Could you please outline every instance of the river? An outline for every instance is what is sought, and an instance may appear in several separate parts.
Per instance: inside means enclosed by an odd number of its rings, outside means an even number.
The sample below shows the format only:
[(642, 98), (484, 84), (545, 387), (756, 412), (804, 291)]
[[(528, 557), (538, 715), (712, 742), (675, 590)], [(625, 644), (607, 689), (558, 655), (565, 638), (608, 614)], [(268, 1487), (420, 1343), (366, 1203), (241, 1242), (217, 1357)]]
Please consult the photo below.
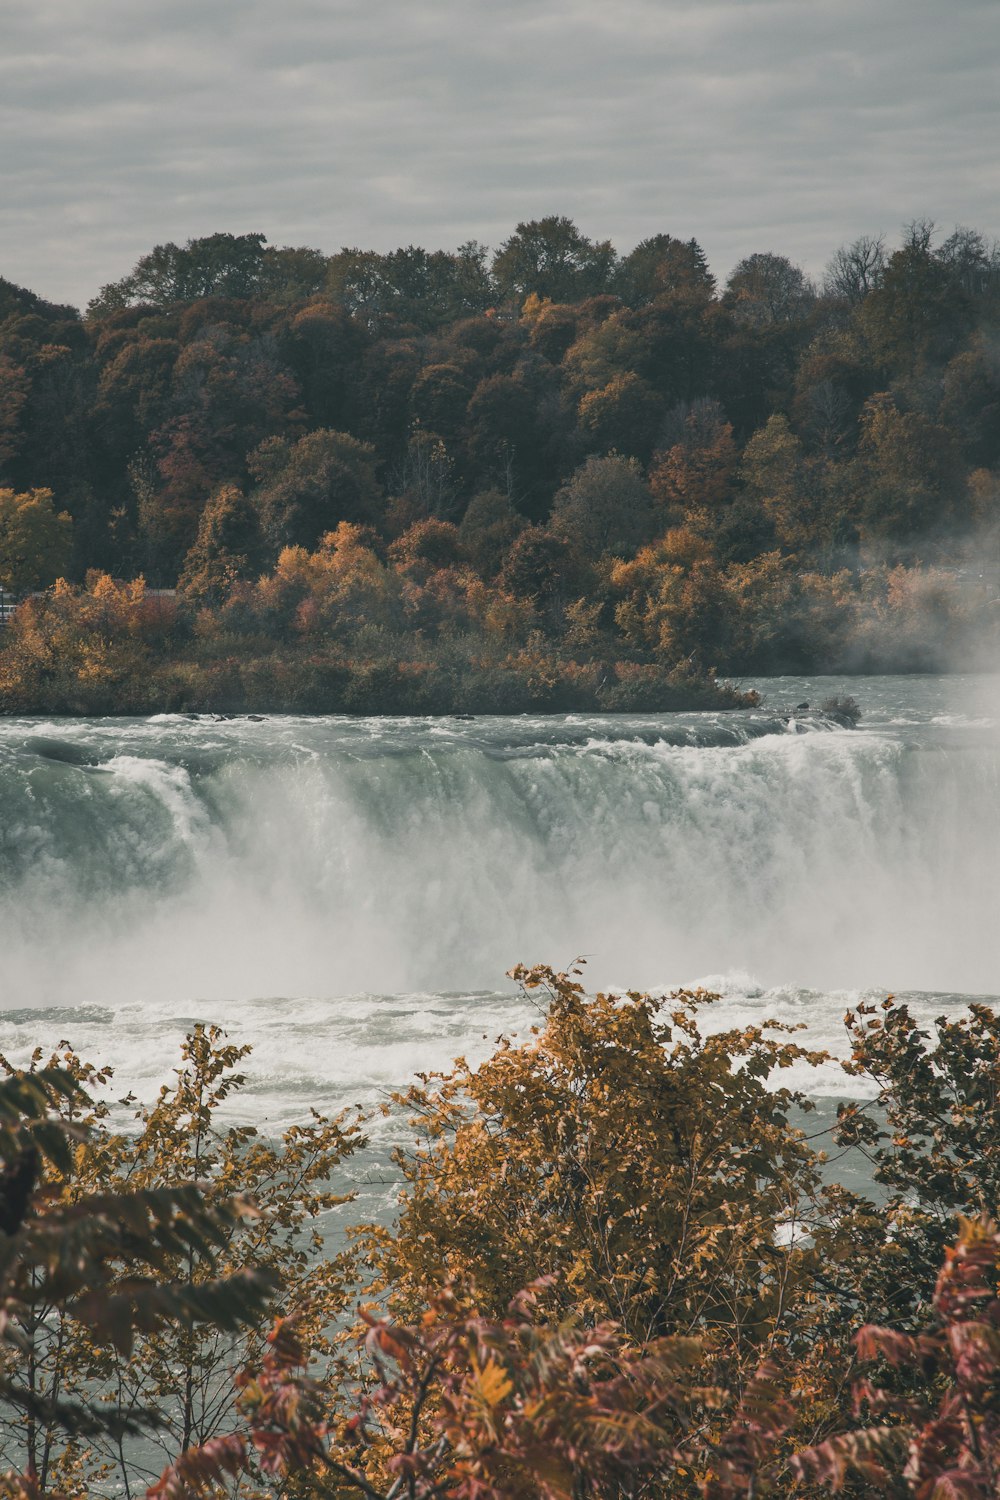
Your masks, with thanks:
[[(66, 1038), (88, 1060), (115, 1064), (115, 1091), (148, 1097), (169, 1076), (183, 1031), (196, 1019), (215, 1021), (255, 1048), (237, 1110), (272, 1129), (316, 1108), (372, 1103), (419, 1071), (487, 1054), (501, 1032), (522, 1033), (537, 1016), (504, 974), (518, 959), (563, 965), (582, 954), (590, 985), (663, 988), (699, 984), (720, 992), (713, 1027), (768, 1017), (803, 1024), (809, 1043), (843, 1051), (842, 1013), (859, 996), (895, 990), (929, 1018), (1000, 990), (1000, 678), (769, 679), (761, 708), (725, 714), (412, 720), (276, 717), (0, 721), (0, 1049), (15, 1063)], [(853, 693), (865, 715), (855, 731), (795, 705)], [(815, 1096), (843, 1095), (853, 1086), (834, 1064), (797, 1079)]]

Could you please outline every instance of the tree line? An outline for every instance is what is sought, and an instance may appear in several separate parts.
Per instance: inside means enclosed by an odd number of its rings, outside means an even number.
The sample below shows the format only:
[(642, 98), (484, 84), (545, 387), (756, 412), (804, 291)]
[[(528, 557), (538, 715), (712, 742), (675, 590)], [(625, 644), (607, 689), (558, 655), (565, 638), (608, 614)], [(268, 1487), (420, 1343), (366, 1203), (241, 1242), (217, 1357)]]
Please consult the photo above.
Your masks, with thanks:
[[(62, 1048), (0, 1077), (0, 1492), (20, 1500), (145, 1493), (152, 1499), (364, 1496), (368, 1500), (750, 1499), (759, 1495), (995, 1498), (1000, 1477), (1000, 1231), (993, 1220), (1000, 1178), (1000, 1021), (985, 1004), (921, 1030), (904, 1004), (863, 1002), (846, 1016), (850, 1073), (870, 1097), (842, 1104), (832, 1125), (812, 1126), (809, 1099), (779, 1083), (784, 1069), (822, 1062), (774, 1023), (712, 1034), (708, 993), (586, 995), (579, 974), (520, 968), (514, 974), (543, 1004), (529, 1039), (503, 1039), (487, 1061), (419, 1081), (387, 1103), (405, 1139), (396, 1153), (393, 1222), (361, 1223), (333, 1257), (320, 1233), (325, 1217), (350, 1199), (344, 1168), (363, 1141), (364, 1119), (313, 1112), (274, 1141), (233, 1120), (227, 1104), (244, 1083), (247, 1049), (200, 1025), (184, 1040), (179, 1069), (153, 1102), (119, 1101), (112, 1119), (113, 1075)], [(837, 1185), (846, 1151), (864, 1160), (871, 1195)]]
[[(23, 597), (67, 578), (84, 617), (99, 580), (179, 591), (179, 610), (153, 651), (159, 661), (188, 666), (160, 696), (254, 699), (247, 682), (219, 688), (226, 662), (299, 663), (285, 691), (307, 698), (333, 659), (350, 675), (406, 660), (419, 677), (497, 674), (484, 699), (527, 696), (525, 652), (568, 699), (617, 687), (633, 668), (703, 680), (706, 671), (917, 669), (952, 664), (995, 628), (1000, 500), (1000, 249), (972, 228), (938, 236), (928, 222), (908, 225), (898, 246), (868, 235), (836, 251), (819, 285), (780, 253), (745, 257), (720, 288), (698, 243), (659, 233), (623, 256), (561, 217), (522, 223), (493, 255), (473, 241), (453, 253), (409, 247), (386, 254), (271, 247), (262, 234), (222, 235), (158, 246), (79, 314), (0, 279), (0, 586)], [(17, 633), (6, 637), (0, 692), (12, 707), (39, 697), (41, 667)], [(35, 607), (32, 634), (45, 633), (45, 609)]]

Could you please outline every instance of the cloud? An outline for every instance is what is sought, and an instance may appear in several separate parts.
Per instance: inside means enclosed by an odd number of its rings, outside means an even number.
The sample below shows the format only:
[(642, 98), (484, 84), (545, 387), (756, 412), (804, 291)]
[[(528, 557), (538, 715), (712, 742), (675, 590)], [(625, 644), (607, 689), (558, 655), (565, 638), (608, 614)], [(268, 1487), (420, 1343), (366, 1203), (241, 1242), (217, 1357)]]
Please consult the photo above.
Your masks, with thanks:
[(1000, 22), (995, 0), (825, 0), (518, 0), (286, 0), (284, 7), (251, 0), (5, 0), (0, 39), (0, 273), (55, 299), (82, 302), (157, 242), (213, 232), (263, 230), (273, 243), (306, 243), (331, 251), (344, 244), (453, 246), (473, 236), (496, 246), (521, 218), (559, 211), (623, 249), (660, 230), (700, 239), (718, 273), (755, 249), (777, 249), (817, 271), (837, 245), (863, 231), (893, 231), (912, 216), (970, 223), (995, 234), (996, 51)]

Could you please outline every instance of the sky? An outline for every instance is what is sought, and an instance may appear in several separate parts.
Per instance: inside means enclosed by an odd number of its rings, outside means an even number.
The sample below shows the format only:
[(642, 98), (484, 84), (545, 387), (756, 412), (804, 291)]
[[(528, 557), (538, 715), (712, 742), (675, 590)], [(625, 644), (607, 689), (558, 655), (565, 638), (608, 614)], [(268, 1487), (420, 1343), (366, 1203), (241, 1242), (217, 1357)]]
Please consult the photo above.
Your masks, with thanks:
[(453, 248), (472, 237), (496, 248), (520, 220), (565, 213), (593, 238), (611, 238), (622, 252), (654, 232), (698, 239), (721, 278), (746, 254), (773, 249), (818, 274), (837, 246), (867, 232), (894, 238), (905, 221), (931, 217), (947, 234), (958, 222), (1000, 235), (1000, 0), (282, 0), (2, 0), (0, 7), (0, 274), (53, 300), (83, 304), (156, 244), (212, 233), (262, 231), (277, 245)]

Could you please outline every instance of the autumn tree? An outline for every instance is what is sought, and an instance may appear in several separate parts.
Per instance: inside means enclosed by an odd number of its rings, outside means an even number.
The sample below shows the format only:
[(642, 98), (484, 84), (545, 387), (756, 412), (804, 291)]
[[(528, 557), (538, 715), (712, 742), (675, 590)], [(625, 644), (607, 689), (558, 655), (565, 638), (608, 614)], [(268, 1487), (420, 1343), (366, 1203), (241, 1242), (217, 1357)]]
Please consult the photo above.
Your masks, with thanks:
[[(678, 631), (678, 623), (688, 620), (691, 587), (706, 600), (718, 600), (718, 571), (709, 542), (690, 528), (678, 527), (669, 529), (661, 538), (641, 549), (633, 559), (616, 563), (610, 578), (617, 597), (614, 620), (625, 642), (673, 662), (697, 649), (697, 644), (689, 642), (684, 626)], [(702, 630), (709, 623), (714, 635), (715, 605), (700, 620)]]
[(157, 653), (180, 634), (176, 611), (149, 600), (143, 578), (119, 585), (109, 575), (91, 571), (81, 587), (59, 579), (51, 590), (24, 601), (6, 626), (0, 663), (0, 707), (8, 711), (29, 711), (32, 704), (57, 713), (107, 713), (127, 710), (148, 711), (149, 668)]
[(733, 497), (738, 452), (731, 426), (717, 402), (701, 401), (679, 410), (673, 423), (675, 442), (657, 452), (650, 467), (650, 486), (655, 500), (669, 512), (673, 511), (689, 518), (708, 519), (716, 516)]
[[(315, 560), (340, 522), (366, 529), (364, 575), (379, 578), (381, 628), (430, 632), (422, 670), (442, 706), (460, 633), (496, 644), (545, 626), (544, 675), (551, 676), (565, 636), (614, 646), (658, 681), (673, 662), (809, 661), (811, 667), (927, 661), (932, 616), (953, 645), (996, 635), (979, 588), (960, 605), (946, 575), (969, 560), (975, 527), (995, 530), (994, 473), (1000, 463), (996, 338), (1000, 256), (989, 237), (965, 225), (940, 236), (927, 221), (908, 225), (896, 250), (867, 234), (835, 251), (818, 300), (804, 273), (779, 253), (746, 257), (720, 295), (698, 242), (654, 233), (622, 256), (557, 215), (518, 225), (493, 258), (474, 241), (448, 252), (409, 244), (387, 252), (270, 245), (262, 234), (222, 234), (158, 246), (96, 300), (86, 318), (0, 279), (0, 488), (20, 496), (51, 490), (54, 515), (71, 517), (73, 550), (55, 569), (80, 578), (89, 569), (199, 596), (198, 646), (163, 671), (164, 702), (246, 702), (241, 663), (209, 660), (235, 632), (260, 651), (270, 630), (282, 655), (317, 642), (313, 589), (281, 575), (263, 592), (249, 578), (289, 548)], [(97, 682), (127, 693), (131, 706), (152, 702), (153, 674), (132, 626), (102, 644), (88, 622), (94, 606), (87, 591), (62, 598), (44, 630), (5, 636), (3, 678), (21, 704), (30, 683), (50, 701), (94, 703)], [(655, 528), (686, 539), (647, 555), (620, 594), (606, 570), (579, 571), (592, 542), (548, 527), (587, 455), (639, 460), (662, 512)], [(385, 565), (386, 548), (428, 517), (462, 527), (463, 561), (440, 569), (435, 589)], [(291, 697), (316, 669), (271, 654), (271, 665), (247, 670), (258, 684), (280, 674)], [(777, 641), (750, 600), (751, 584), (772, 603), (789, 587)], [(236, 531), (237, 491), (257, 511), (264, 553)], [(182, 652), (195, 617), (182, 605), (157, 650)], [(41, 668), (49, 627), (71, 646), (65, 667)], [(578, 678), (569, 701), (593, 705), (597, 680)], [(88, 678), (67, 615), (73, 611), (94, 672)], [(714, 431), (695, 434), (687, 418), (714, 411)]]
[(841, 476), (839, 469), (807, 455), (803, 443), (784, 416), (776, 414), (747, 442), (739, 470), (747, 494), (760, 505), (784, 551), (802, 558), (815, 557), (826, 563), (834, 556), (837, 543), (845, 540), (845, 530), (861, 507), (851, 494), (837, 491), (836, 482)]
[(647, 462), (655, 442), (657, 429), (663, 413), (663, 402), (647, 383), (637, 374), (631, 372), (613, 377), (606, 386), (586, 393), (581, 399), (578, 410), (578, 419), (581, 430), (586, 434), (588, 444), (601, 453), (615, 451)]
[(580, 331), (589, 321), (584, 314), (582, 305), (577, 303), (555, 303), (549, 298), (540, 297), (537, 293), (532, 293), (522, 306), (521, 321), (528, 329), (530, 346), (554, 364), (560, 364), (567, 350), (575, 341)]
[(716, 1330), (740, 1360), (754, 1357), (776, 1336), (808, 1253), (795, 1247), (775, 1252), (774, 1224), (793, 1220), (815, 1185), (811, 1152), (787, 1121), (792, 1094), (765, 1088), (763, 1080), (802, 1054), (800, 1049), (757, 1028), (705, 1038), (697, 1021), (707, 997), (680, 993), (664, 1009), (640, 994), (587, 998), (577, 978), (541, 969), (518, 969), (517, 977), (549, 1002), (533, 1038), (520, 1045), (505, 1040), (494, 1057), (476, 1069), (459, 1062), (454, 1073), (410, 1090), (400, 1099), (419, 1127), (420, 1148), (397, 1157), (404, 1184), (397, 1227), (369, 1231), (380, 1282), (394, 1307), (414, 1309), (422, 1287), (452, 1275), (475, 1282), (485, 1309), (500, 1310), (524, 1281), (542, 1272), (556, 1277), (549, 1297), (585, 1322), (611, 1317), (639, 1341), (656, 1335)]
[(851, 1429), (795, 1454), (789, 1468), (796, 1479), (838, 1494), (862, 1488), (864, 1493), (912, 1497), (959, 1495), (965, 1500), (994, 1500), (1000, 1486), (1000, 1425), (997, 1392), (1000, 1385), (1000, 1298), (997, 1283), (1000, 1231), (987, 1215), (961, 1220), (957, 1243), (947, 1250), (934, 1291), (930, 1315), (916, 1332), (905, 1332), (894, 1326), (865, 1325), (855, 1337), (859, 1361), (873, 1368), (854, 1387), (855, 1421)]
[[(308, 1352), (290, 1321), (275, 1325), (265, 1359), (236, 1376), (243, 1428), (179, 1457), (148, 1492), (149, 1500), (202, 1500), (242, 1472), (252, 1456), (288, 1490), (322, 1496), (360, 1494), (367, 1500), (393, 1500), (404, 1485), (413, 1500), (448, 1494), (459, 1500), (556, 1500), (584, 1489), (600, 1497), (635, 1491), (658, 1495), (670, 1481), (690, 1482), (695, 1471), (723, 1479), (712, 1465), (713, 1438), (699, 1419), (706, 1402), (721, 1406), (726, 1395), (693, 1385), (697, 1341), (677, 1338), (634, 1348), (611, 1323), (583, 1328), (548, 1323), (540, 1307), (545, 1278), (520, 1291), (500, 1318), (486, 1317), (470, 1305), (469, 1289), (452, 1285), (431, 1292), (419, 1321), (408, 1323), (364, 1312), (363, 1358), (374, 1382), (336, 1421), (328, 1413), (329, 1392), (307, 1372)], [(737, 1446), (746, 1417), (764, 1404), (767, 1372), (762, 1371), (738, 1409), (735, 1432), (718, 1423), (727, 1459), (723, 1482), (700, 1493), (730, 1500), (748, 1495), (767, 1443)], [(773, 1436), (784, 1413), (779, 1399), (767, 1436)]]
[(1, 353), (0, 358), (0, 473), (6, 473), (12, 461), (16, 460), (22, 440), (22, 419), (30, 391), (30, 380), (27, 370), (7, 353)]
[(128, 470), (145, 565), (156, 582), (173, 584), (196, 537), (200, 514), (210, 495), (219, 485), (243, 480), (247, 453), (268, 436), (294, 431), (300, 393), (275, 341), (256, 326), (246, 303), (201, 301), (186, 308), (177, 321), (178, 353), (171, 366), (164, 420), (129, 457)]
[(399, 581), (384, 564), (370, 544), (371, 538), (358, 526), (344, 521), (325, 535), (313, 553), (301, 547), (283, 548), (272, 576), (262, 579), (255, 590), (256, 604), (263, 609), (276, 608), (284, 615), (291, 604), (299, 630), (306, 633), (322, 628), (348, 640), (364, 626), (389, 628), (399, 621)]
[(507, 552), (498, 578), (499, 586), (518, 599), (524, 599), (543, 606), (561, 606), (575, 595), (578, 570), (570, 544), (555, 532), (540, 526), (529, 526), (519, 532)]
[(425, 580), (433, 573), (442, 569), (453, 567), (464, 560), (459, 529), (453, 524), (429, 517), (413, 525), (389, 547), (389, 559), (397, 570)]
[(641, 330), (625, 311), (614, 313), (597, 323), (589, 323), (582, 328), (578, 338), (567, 351), (563, 361), (563, 368), (581, 395), (607, 388), (611, 382), (632, 375), (643, 375), (648, 351), (644, 343)]
[(99, 350), (100, 372), (94, 414), (99, 427), (102, 444), (127, 462), (144, 444), (150, 435), (166, 422), (171, 412), (173, 370), (182, 349), (179, 340), (160, 325), (154, 332), (141, 323), (125, 337), (105, 342)]
[(46, 301), (0, 277), (0, 484), (21, 491), (51, 487), (61, 506), (79, 511), (90, 469), (92, 438), (87, 414), (94, 398), (87, 334), (76, 310)]

